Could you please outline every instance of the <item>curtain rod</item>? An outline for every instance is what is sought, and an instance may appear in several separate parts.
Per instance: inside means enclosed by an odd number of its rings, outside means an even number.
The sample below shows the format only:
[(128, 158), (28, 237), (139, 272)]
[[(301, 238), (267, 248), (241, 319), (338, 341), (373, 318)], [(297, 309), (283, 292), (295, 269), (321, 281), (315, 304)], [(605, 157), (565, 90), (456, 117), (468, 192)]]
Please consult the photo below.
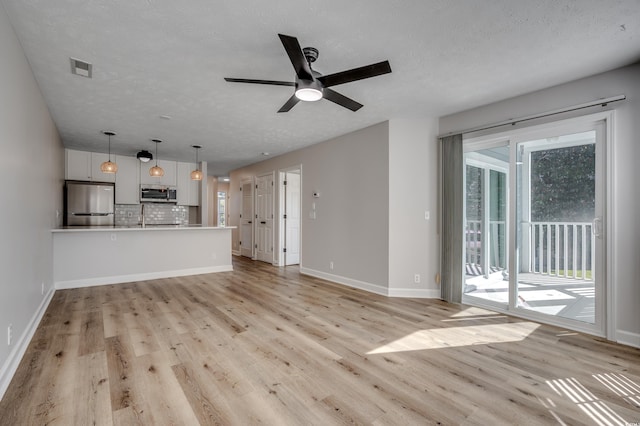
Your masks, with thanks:
[(473, 128), (462, 131), (455, 131), (437, 136), (440, 138), (457, 134), (463, 134), (492, 129), (498, 127), (509, 125), (515, 125), (519, 123), (560, 114), (598, 106), (604, 107), (611, 103), (621, 101), (626, 99), (625, 94), (611, 97), (560, 109), (538, 114), (528, 116), (516, 119), (511, 119), (501, 122), (485, 126)]

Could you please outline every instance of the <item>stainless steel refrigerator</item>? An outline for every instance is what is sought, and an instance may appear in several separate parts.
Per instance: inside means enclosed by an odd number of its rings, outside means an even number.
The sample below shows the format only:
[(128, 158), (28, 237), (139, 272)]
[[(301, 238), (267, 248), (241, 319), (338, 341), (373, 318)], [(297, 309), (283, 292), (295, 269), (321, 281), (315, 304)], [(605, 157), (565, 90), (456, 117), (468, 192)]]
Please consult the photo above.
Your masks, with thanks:
[(65, 183), (65, 225), (70, 226), (114, 226), (114, 199), (115, 189), (114, 184), (105, 183), (73, 182), (70, 181)]

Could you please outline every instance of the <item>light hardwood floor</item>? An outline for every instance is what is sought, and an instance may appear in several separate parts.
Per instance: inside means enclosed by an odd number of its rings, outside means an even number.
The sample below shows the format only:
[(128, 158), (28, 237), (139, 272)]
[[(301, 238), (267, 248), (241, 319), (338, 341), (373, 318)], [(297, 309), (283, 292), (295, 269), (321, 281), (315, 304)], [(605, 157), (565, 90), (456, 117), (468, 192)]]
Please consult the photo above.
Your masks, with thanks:
[(640, 351), (599, 339), (482, 310), (433, 300), (387, 298), (300, 275), (295, 267), (282, 268), (236, 258), (233, 272), (61, 291), (57, 291), (0, 406), (0, 425), (174, 424), (178, 425), (235, 424), (301, 425), (360, 424), (391, 425), (426, 424), (459, 424), (474, 425), (593, 424), (614, 425), (640, 421)]

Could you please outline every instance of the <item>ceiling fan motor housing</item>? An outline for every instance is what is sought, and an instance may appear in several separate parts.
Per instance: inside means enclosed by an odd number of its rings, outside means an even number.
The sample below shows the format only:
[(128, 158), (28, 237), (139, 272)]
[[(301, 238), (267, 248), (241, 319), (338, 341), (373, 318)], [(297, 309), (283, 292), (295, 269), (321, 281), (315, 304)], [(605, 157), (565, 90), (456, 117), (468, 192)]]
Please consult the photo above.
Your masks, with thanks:
[(319, 53), (319, 52), (316, 48), (310, 47), (307, 47), (303, 48), (303, 54), (305, 57), (308, 63), (310, 64), (316, 61), (318, 57)]

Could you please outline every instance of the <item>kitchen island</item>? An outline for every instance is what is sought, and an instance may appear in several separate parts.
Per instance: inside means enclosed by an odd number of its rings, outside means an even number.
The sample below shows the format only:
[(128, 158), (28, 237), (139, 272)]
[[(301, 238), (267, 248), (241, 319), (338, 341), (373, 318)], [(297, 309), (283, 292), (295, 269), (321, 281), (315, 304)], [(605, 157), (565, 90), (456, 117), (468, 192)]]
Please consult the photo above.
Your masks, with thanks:
[(231, 250), (231, 232), (234, 227), (177, 226), (116, 227), (69, 227), (52, 230), (53, 236), (53, 273), (55, 289), (64, 289), (111, 284), (219, 272), (232, 271)]

